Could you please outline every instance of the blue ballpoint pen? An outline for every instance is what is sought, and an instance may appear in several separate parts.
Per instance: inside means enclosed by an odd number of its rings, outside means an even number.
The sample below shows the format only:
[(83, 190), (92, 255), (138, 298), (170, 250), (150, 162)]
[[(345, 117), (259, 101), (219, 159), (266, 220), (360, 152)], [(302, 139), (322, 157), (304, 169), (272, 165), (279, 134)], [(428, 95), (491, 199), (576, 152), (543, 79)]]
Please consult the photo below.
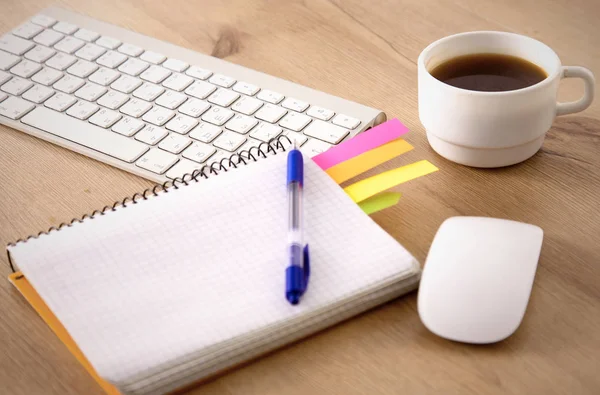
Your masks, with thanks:
[(309, 260), (308, 245), (304, 245), (303, 236), (303, 194), (304, 180), (303, 167), (304, 167), (302, 154), (295, 144), (293, 148), (289, 153), (287, 160), (287, 182), (289, 209), (288, 249), (289, 253), (289, 265), (286, 270), (286, 299), (293, 305), (298, 304), (307, 287), (310, 273), (310, 265)]

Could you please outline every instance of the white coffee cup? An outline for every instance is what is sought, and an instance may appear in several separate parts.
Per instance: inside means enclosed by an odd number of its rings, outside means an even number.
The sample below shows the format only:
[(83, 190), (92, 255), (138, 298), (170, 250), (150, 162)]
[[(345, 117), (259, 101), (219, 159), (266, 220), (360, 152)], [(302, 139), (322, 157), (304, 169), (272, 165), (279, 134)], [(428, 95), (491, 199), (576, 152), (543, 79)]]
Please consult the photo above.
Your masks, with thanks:
[[(418, 96), (420, 121), (426, 129), (428, 141), (434, 150), (447, 159), (465, 165), (477, 167), (498, 167), (512, 165), (528, 159), (541, 148), (545, 135), (556, 116), (579, 112), (587, 108), (592, 102), (594, 94), (594, 76), (587, 68), (573, 66), (562, 66), (558, 55), (546, 45), (532, 38), (507, 32), (480, 31), (457, 34), (438, 40), (423, 50), (418, 59)], [(513, 91), (487, 92), (466, 90), (449, 85), (433, 77), (430, 73), (436, 66), (454, 57), (478, 53), (494, 53), (511, 55), (525, 59), (541, 67), (547, 73), (547, 78), (537, 84)], [(584, 96), (575, 102), (561, 103), (556, 102), (559, 83), (562, 78), (580, 78), (585, 82)]]

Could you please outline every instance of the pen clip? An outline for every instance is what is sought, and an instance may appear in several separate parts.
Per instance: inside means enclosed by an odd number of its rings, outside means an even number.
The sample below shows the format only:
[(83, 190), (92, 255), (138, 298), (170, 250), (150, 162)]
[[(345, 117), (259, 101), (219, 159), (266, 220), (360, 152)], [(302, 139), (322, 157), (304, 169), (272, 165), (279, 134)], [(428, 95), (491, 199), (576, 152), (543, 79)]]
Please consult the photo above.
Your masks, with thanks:
[(308, 244), (306, 244), (303, 250), (303, 288), (302, 293), (303, 293), (307, 290), (310, 274), (310, 268), (309, 249)]
[(309, 248), (308, 250), (308, 243), (301, 251), (302, 266), (298, 263), (289, 265), (286, 270), (286, 298), (292, 305), (296, 305), (307, 289), (310, 273)]

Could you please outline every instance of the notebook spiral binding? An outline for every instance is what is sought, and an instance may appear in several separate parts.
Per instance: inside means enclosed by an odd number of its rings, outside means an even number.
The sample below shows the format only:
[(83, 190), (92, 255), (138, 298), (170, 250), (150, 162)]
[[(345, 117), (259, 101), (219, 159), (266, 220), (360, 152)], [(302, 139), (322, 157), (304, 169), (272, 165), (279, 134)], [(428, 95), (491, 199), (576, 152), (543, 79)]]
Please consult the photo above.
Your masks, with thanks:
[[(198, 182), (200, 177), (207, 179), (209, 177), (206, 173), (217, 175), (219, 171), (227, 171), (232, 168), (236, 168), (243, 163), (245, 166), (250, 159), (255, 162), (261, 157), (266, 158), (269, 153), (276, 154), (277, 150), (282, 151), (286, 150), (282, 140), (286, 140), (292, 146), (292, 142), (286, 135), (282, 135), (265, 142), (263, 142), (258, 145), (231, 155), (229, 158), (225, 158), (202, 167), (184, 175), (147, 189), (140, 193), (136, 193), (132, 196), (128, 196), (121, 200), (115, 202), (111, 205), (106, 205), (102, 209), (93, 211), (91, 214), (84, 214), (81, 218), (75, 217), (68, 222), (64, 222), (57, 226), (53, 226), (34, 235), (30, 235), (25, 238), (20, 238), (14, 242), (8, 243), (7, 247), (15, 246), (19, 243), (24, 243), (31, 239), (35, 239), (44, 234), (48, 234), (54, 231), (58, 231), (65, 227), (70, 227), (77, 223), (81, 223), (87, 219), (92, 219), (99, 215), (104, 215), (110, 211), (115, 211), (119, 207), (126, 207), (130, 204), (137, 204), (142, 200), (146, 200), (152, 196), (158, 196), (159, 192), (168, 193), (170, 189), (178, 189), (183, 186), (187, 186), (191, 182)], [(17, 272), (11, 259), (10, 253), (7, 248), (8, 262), (13, 273)]]

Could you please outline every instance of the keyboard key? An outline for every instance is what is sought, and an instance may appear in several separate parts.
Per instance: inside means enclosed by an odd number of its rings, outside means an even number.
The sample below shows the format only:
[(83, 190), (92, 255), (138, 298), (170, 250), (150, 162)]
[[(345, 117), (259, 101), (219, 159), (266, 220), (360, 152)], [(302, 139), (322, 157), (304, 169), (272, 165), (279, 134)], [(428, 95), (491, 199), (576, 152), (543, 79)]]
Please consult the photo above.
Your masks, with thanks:
[(96, 60), (98, 64), (112, 69), (116, 68), (128, 59), (126, 55), (120, 53), (115, 51), (108, 51), (103, 55)]
[(285, 130), (280, 134), (283, 136), (287, 136), (288, 138), (291, 142), (289, 145), (285, 138), (281, 140), (282, 143), (286, 149), (293, 145), (295, 143), (297, 147), (301, 147), (308, 139), (306, 136), (301, 133), (289, 131), (290, 130)]
[(54, 95), (44, 103), (45, 106), (54, 110), (61, 112), (67, 109), (71, 106), (77, 102), (77, 101), (73, 96), (58, 92)]
[(69, 93), (70, 94), (74, 92), (84, 85), (85, 81), (83, 79), (70, 75), (66, 75), (53, 85), (55, 89), (65, 93)]
[(146, 112), (142, 118), (145, 121), (153, 124), (158, 126), (162, 126), (172, 118), (176, 113), (172, 111), (159, 106), (155, 106), (152, 110)]
[(301, 151), (305, 154), (310, 158), (311, 158), (329, 149), (333, 145), (314, 139), (312, 139), (301, 147)]
[(189, 132), (192, 128), (199, 124), (196, 119), (183, 115), (178, 115), (166, 124), (166, 128), (177, 133), (181, 134), (185, 134)]
[(42, 14), (38, 14), (31, 19), (31, 22), (38, 25), (48, 28), (55, 24), (56, 20), (48, 16)]
[(113, 50), (120, 46), (122, 42), (114, 38), (106, 36), (103, 36), (98, 39), (97, 38), (96, 44), (108, 49)]
[(214, 106), (202, 115), (201, 120), (211, 123), (215, 125), (220, 126), (226, 123), (230, 118), (234, 116), (233, 112), (227, 109)]
[(303, 101), (297, 99), (291, 98), (287, 98), (281, 103), (282, 107), (298, 112), (302, 112), (308, 108), (309, 104)]
[(210, 95), (210, 94), (216, 90), (216, 87), (213, 85), (203, 81), (196, 81), (184, 91), (185, 93), (191, 96), (195, 97), (199, 99), (204, 99)]
[(136, 140), (141, 141), (147, 144), (152, 145), (156, 144), (168, 135), (168, 133), (165, 129), (152, 125), (146, 125), (135, 137)]
[(111, 130), (117, 133), (127, 136), (132, 136), (146, 125), (143, 122), (137, 119), (128, 117), (124, 117), (114, 125)]
[(122, 44), (118, 49), (118, 51), (126, 55), (136, 57), (143, 53), (143, 49), (137, 46), (129, 44)]
[(78, 60), (74, 57), (63, 53), (57, 53), (52, 57), (44, 63), (48, 66), (61, 71), (65, 70), (76, 62)]
[(279, 125), (284, 127), (284, 128), (292, 130), (297, 132), (301, 130), (308, 125), (313, 119), (305, 115), (293, 112), (289, 112), (279, 123)]
[(240, 97), (240, 95), (228, 89), (218, 88), (208, 99), (209, 102), (224, 107), (228, 107), (236, 100)]
[(44, 46), (51, 47), (61, 40), (65, 36), (58, 32), (51, 30), (45, 30), (33, 38), (33, 41)]
[(314, 120), (309, 126), (304, 129), (304, 134), (308, 136), (316, 138), (322, 140), (331, 144), (337, 144), (350, 133), (347, 129), (329, 123), (318, 120)]
[(207, 161), (216, 151), (216, 149), (210, 145), (204, 144), (199, 142), (195, 142), (185, 150), (182, 154), (183, 157), (194, 161), (199, 163), (203, 163)]
[(220, 74), (214, 74), (209, 80), (211, 83), (227, 88), (231, 87), (236, 81), (236, 80), (230, 77)]
[(211, 76), (212, 72), (208, 70), (201, 68), (197, 66), (191, 66), (191, 67), (187, 69), (185, 73), (190, 76), (194, 78), (205, 80)]
[(356, 128), (360, 123), (360, 121), (359, 120), (342, 114), (338, 114), (332, 121), (333, 124), (346, 128), (351, 130)]
[(278, 106), (270, 104), (265, 104), (255, 115), (256, 118), (263, 120), (267, 122), (274, 123), (278, 122), (287, 112), (286, 110)]
[(249, 138), (243, 145), (238, 148), (238, 152), (245, 151), (250, 151), (250, 149), (254, 147), (258, 147), (261, 143), (261, 142), (255, 139), (251, 138)]
[(211, 107), (207, 102), (197, 99), (191, 98), (186, 101), (178, 110), (180, 113), (188, 115), (197, 118), (201, 115)]
[(255, 85), (240, 81), (235, 84), (233, 88), (234, 91), (250, 96), (252, 96), (256, 94), (259, 90), (259, 88)]
[(37, 73), (32, 77), (32, 81), (39, 83), (46, 86), (50, 86), (60, 79), (64, 74), (56, 70), (49, 68), (45, 67)]
[(44, 30), (43, 28), (37, 25), (30, 23), (25, 23), (20, 26), (11, 32), (14, 34), (14, 35), (28, 40), (32, 38)]
[(0, 52), (0, 70), (7, 70), (9, 69), (18, 63), (21, 59), (17, 56), (1, 51)]
[(8, 81), (12, 78), (10, 74), (6, 72), (0, 71), (0, 85), (1, 85)]
[(84, 46), (85, 42), (76, 38), (69, 36), (67, 36), (60, 41), (54, 45), (54, 48), (60, 51), (65, 53), (72, 54)]
[(102, 108), (89, 119), (89, 122), (105, 129), (109, 128), (119, 120), (123, 117), (117, 112)]
[(79, 101), (74, 105), (69, 108), (66, 112), (66, 114), (81, 120), (86, 120), (92, 115), (100, 109), (97, 105), (83, 101)]
[(250, 136), (262, 142), (267, 142), (273, 138), (277, 137), (282, 132), (281, 128), (275, 125), (270, 124), (262, 122), (250, 132)]
[(88, 42), (92, 42), (96, 40), (96, 39), (101, 36), (97, 33), (86, 29), (79, 29), (74, 35), (75, 37), (85, 41)]
[(33, 83), (27, 80), (23, 79), (19, 77), (14, 77), (2, 85), (0, 89), (5, 92), (16, 96), (20, 95), (33, 86)]
[(137, 76), (149, 67), (148, 63), (135, 58), (130, 58), (117, 69), (126, 74), (133, 76)]
[(133, 92), (133, 96), (148, 101), (153, 101), (165, 91), (164, 88), (160, 87), (160, 86), (148, 83), (144, 83)]
[(242, 134), (246, 134), (259, 122), (255, 119), (244, 115), (238, 114), (231, 119), (225, 126), (228, 129), (236, 132)]
[(0, 38), (0, 50), (16, 55), (22, 55), (34, 47), (34, 44), (31, 42), (15, 36), (11, 34), (6, 34)]
[(82, 99), (86, 100), (90, 102), (93, 102), (99, 99), (103, 95), (108, 91), (105, 87), (89, 82), (81, 88), (75, 92), (75, 96)]
[(124, 105), (120, 108), (120, 112), (133, 117), (138, 118), (144, 114), (152, 108), (151, 103), (145, 101), (140, 99), (131, 99)]
[(155, 65), (151, 66), (139, 76), (142, 79), (152, 83), (158, 84), (165, 80), (169, 76), (170, 76), (172, 72), (164, 68), (159, 66)]
[(188, 138), (181, 135), (175, 133), (171, 133), (159, 143), (158, 147), (171, 153), (178, 154), (193, 142)]
[(25, 54), (25, 58), (38, 63), (43, 63), (46, 61), (56, 53), (56, 51), (41, 45), (37, 45)]
[(150, 150), (136, 162), (136, 165), (140, 167), (153, 172), (157, 174), (162, 174), (166, 171), (178, 161), (178, 157), (174, 155), (159, 149), (154, 148)]
[(70, 74), (82, 78), (86, 78), (98, 69), (98, 67), (96, 64), (83, 60), (79, 60), (71, 66), (66, 70)]
[(235, 102), (231, 108), (236, 111), (246, 115), (251, 115), (255, 113), (259, 108), (263, 106), (263, 102), (254, 98), (243, 96)]
[(0, 92), (0, 102), (1, 102), (7, 98), (8, 98), (8, 95), (6, 93), (2, 92)]
[(76, 52), (75, 51), (75, 56), (85, 60), (92, 61), (96, 60), (98, 58), (106, 52), (106, 49), (97, 45), (90, 43), (83, 45), (83, 47)]
[(201, 169), (203, 165), (186, 159), (182, 159), (174, 165), (171, 169), (167, 171), (165, 175), (170, 179), (181, 178), (187, 174), (193, 174), (194, 170)]
[(129, 100), (129, 96), (119, 92), (113, 90), (109, 90), (107, 94), (103, 95), (97, 102), (98, 104), (102, 106), (110, 109), (115, 110), (119, 108)]
[(257, 95), (256, 97), (261, 100), (274, 104), (278, 104), (280, 102), (284, 99), (284, 96), (279, 93), (273, 91), (267, 90), (261, 90)]
[(55, 24), (52, 28), (57, 31), (65, 34), (68, 35), (72, 34), (78, 30), (78, 27), (72, 24), (65, 22), (59, 21), (59, 22)]
[(83, 123), (74, 118), (65, 115), (42, 107), (38, 107), (21, 119), (23, 123), (61, 137), (129, 163), (133, 162), (149, 148), (145, 144), (132, 140), (88, 123)]
[(142, 85), (142, 81), (137, 78), (125, 75), (122, 75), (121, 77), (111, 84), (111, 88), (112, 88), (120, 92), (126, 93), (128, 94), (132, 92), (138, 88)]
[(140, 57), (141, 60), (157, 65), (162, 63), (167, 58), (163, 55), (152, 51), (145, 51)]
[(156, 99), (155, 103), (159, 105), (167, 108), (172, 110), (178, 107), (187, 100), (187, 96), (178, 92), (168, 90)]
[(36, 84), (31, 88), (26, 91), (22, 96), (22, 98), (29, 101), (37, 104), (41, 104), (49, 98), (55, 93), (53, 89), (46, 87), (42, 85)]
[(182, 91), (190, 85), (194, 80), (190, 77), (182, 74), (174, 73), (164, 81), (162, 85), (170, 89), (177, 91)]
[(28, 60), (23, 60), (11, 69), (10, 68), (10, 72), (14, 74), (23, 78), (28, 78), (42, 69), (42, 67), (39, 63)]
[(170, 58), (165, 61), (162, 65), (164, 67), (170, 70), (177, 72), (182, 72), (188, 68), (189, 66), (188, 64), (182, 61), (175, 59)]
[(16, 120), (22, 117), (30, 111), (36, 106), (28, 102), (19, 98), (11, 96), (1, 102), (0, 103), (0, 115), (11, 119)]
[(221, 128), (208, 123), (201, 122), (199, 125), (190, 132), (189, 136), (195, 139), (205, 143), (209, 143), (215, 139), (222, 132)]
[[(232, 156), (232, 154), (233, 153), (222, 150), (217, 150), (217, 151), (207, 162), (208, 165), (215, 163), (218, 163), (222, 161), (225, 166), (228, 166), (230, 160)], [(244, 145), (243, 143), (242, 146)]]
[(95, 72), (89, 76), (89, 80), (104, 86), (107, 86), (114, 82), (120, 75), (117, 71), (101, 67)]
[(224, 131), (214, 142), (214, 146), (225, 150), (231, 152), (235, 152), (246, 140), (246, 138), (240, 134), (228, 131)]
[(315, 106), (311, 106), (307, 112), (305, 113), (308, 115), (315, 118), (325, 121), (327, 121), (332, 118), (335, 114), (333, 111), (321, 107)]

